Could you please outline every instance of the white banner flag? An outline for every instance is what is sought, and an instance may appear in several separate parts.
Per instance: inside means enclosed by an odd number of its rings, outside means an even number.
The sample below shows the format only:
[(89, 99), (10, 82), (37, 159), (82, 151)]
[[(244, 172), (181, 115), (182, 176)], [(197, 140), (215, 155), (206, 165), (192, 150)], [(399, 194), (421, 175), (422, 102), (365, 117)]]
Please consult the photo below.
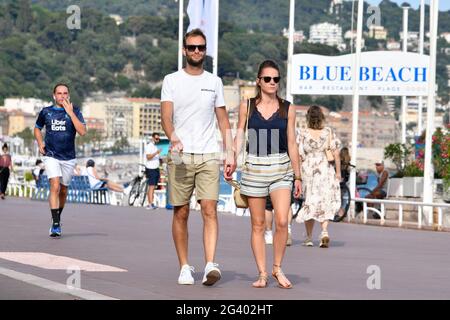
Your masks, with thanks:
[(216, 46), (215, 44), (217, 36), (218, 30), (216, 30), (216, 23), (218, 18), (216, 14), (216, 10), (218, 5), (218, 0), (190, 0), (187, 8), (187, 12), (189, 17), (190, 23), (187, 31), (197, 28), (201, 29), (204, 33), (206, 37), (207, 41), (207, 55), (216, 58), (216, 54), (215, 50)]

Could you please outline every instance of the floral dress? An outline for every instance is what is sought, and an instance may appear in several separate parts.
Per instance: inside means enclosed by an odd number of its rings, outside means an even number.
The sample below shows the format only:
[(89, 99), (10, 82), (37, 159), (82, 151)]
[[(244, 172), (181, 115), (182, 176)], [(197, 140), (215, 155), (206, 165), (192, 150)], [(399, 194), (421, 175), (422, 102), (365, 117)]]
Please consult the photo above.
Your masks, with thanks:
[(306, 130), (301, 131), (297, 137), (297, 141), (299, 148), (299, 152), (302, 159), (302, 164), (301, 168), (303, 195), (305, 200), (296, 220), (299, 223), (313, 219), (322, 222), (326, 220), (333, 219), (339, 209), (341, 204), (340, 189), (339, 182), (336, 178), (334, 166), (327, 161), (325, 151), (329, 145), (333, 152), (340, 147), (340, 142), (330, 128), (325, 127), (321, 132), (319, 137), (316, 139)]

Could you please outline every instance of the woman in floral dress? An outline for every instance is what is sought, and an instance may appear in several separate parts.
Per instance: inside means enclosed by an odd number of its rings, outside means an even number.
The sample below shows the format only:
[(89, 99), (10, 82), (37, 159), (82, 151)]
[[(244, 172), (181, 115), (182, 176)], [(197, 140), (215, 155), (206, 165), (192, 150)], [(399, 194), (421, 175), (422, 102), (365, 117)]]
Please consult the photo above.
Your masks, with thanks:
[[(311, 106), (308, 111), (306, 116), (307, 120), (307, 128), (298, 135), (297, 140), (299, 147), (299, 152), (302, 159), (301, 174), (302, 178), (303, 194), (305, 201), (296, 219), (297, 223), (305, 222), (307, 237), (303, 244), (306, 246), (313, 246), (312, 237), (312, 233), (315, 221), (321, 222), (322, 230), (320, 241), (320, 247), (328, 248), (330, 240), (327, 229), (329, 220), (332, 220), (340, 207), (340, 188), (339, 183), (341, 179), (339, 150), (340, 144), (334, 133), (330, 128), (323, 125), (325, 118), (319, 106)], [(327, 160), (326, 151), (328, 148), (332, 151), (335, 161), (335, 166)]]

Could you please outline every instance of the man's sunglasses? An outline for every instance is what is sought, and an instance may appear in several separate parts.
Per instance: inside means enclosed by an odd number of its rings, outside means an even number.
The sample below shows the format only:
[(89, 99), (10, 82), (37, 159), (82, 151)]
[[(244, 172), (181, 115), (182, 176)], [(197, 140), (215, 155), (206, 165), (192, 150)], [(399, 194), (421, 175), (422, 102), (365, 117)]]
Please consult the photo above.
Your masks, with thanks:
[(203, 45), (186, 45), (186, 47), (184, 47), (188, 50), (186, 51), (193, 52), (197, 49), (201, 52), (204, 52), (206, 50), (206, 46), (205, 44)]
[(275, 77), (263, 76), (265, 77), (260, 77), (260, 79), (263, 79), (265, 83), (268, 83), (273, 79), (275, 83), (278, 83), (280, 81), (280, 77), (278, 76), (279, 77)]

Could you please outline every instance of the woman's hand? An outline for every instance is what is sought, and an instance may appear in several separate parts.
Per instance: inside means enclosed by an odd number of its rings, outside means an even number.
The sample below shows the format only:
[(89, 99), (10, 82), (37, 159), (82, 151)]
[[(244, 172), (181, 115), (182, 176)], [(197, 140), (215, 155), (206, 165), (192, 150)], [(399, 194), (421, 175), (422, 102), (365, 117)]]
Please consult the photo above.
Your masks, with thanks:
[(299, 199), (302, 193), (302, 185), (301, 180), (295, 180), (294, 185), (294, 197), (298, 199), (298, 197)]
[(342, 178), (340, 173), (338, 173), (336, 174), (336, 178), (340, 183), (342, 180)]

